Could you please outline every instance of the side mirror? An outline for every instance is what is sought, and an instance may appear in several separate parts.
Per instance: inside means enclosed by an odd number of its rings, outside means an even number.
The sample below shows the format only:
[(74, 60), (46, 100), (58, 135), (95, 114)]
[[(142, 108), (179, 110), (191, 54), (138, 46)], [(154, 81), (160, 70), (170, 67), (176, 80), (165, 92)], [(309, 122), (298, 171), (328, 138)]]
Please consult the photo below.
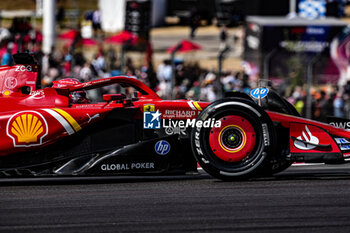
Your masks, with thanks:
[(125, 99), (126, 97), (126, 95), (124, 94), (104, 94), (103, 96), (103, 100), (106, 101), (120, 101)]

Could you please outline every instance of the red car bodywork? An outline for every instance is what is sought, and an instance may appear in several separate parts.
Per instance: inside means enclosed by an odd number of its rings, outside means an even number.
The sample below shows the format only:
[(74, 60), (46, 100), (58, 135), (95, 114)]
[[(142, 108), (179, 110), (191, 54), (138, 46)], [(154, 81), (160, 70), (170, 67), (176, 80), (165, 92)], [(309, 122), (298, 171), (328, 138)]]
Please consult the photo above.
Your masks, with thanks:
[[(140, 114), (136, 114), (132, 120), (142, 121), (144, 112), (159, 111), (163, 119), (178, 121), (179, 120), (196, 119), (199, 115), (210, 103), (187, 100), (163, 100), (151, 89), (137, 79), (125, 76), (111, 77), (59, 88), (51, 88), (37, 89), (38, 66), (34, 65), (17, 65), (13, 66), (0, 66), (0, 156), (5, 157), (30, 151), (34, 151), (61, 140), (103, 120), (112, 111), (119, 109), (125, 110), (132, 109), (137, 109)], [(266, 111), (271, 121), (289, 132), (287, 138), (282, 139), (290, 141), (285, 149), (289, 151), (288, 156), (291, 161), (302, 161), (307, 157), (312, 161), (312, 156), (324, 155), (332, 157), (345, 158), (350, 154), (349, 146), (342, 146), (350, 143), (350, 132), (344, 129), (340, 129), (330, 125), (290, 115), (270, 111)], [(86, 91), (113, 84), (132, 87), (138, 92), (131, 99), (119, 94), (104, 94), (102, 102), (77, 104), (72, 103), (70, 99), (70, 93), (78, 91)], [(234, 158), (230, 151), (222, 160), (232, 161), (245, 160), (245, 154)], [(254, 141), (249, 141), (246, 145), (254, 147)], [(220, 136), (222, 130), (211, 132)], [(277, 129), (277, 141), (281, 140)], [(253, 127), (248, 123), (247, 129)], [(212, 143), (217, 144), (215, 137)], [(240, 119), (234, 117), (230, 120)]]
[[(79, 84), (65, 88), (46, 88), (38, 90), (34, 89), (36, 82), (36, 71), (26, 71), (23, 65), (11, 66), (1, 67), (0, 72), (3, 81), (0, 85), (2, 92), (0, 99), (0, 128), (3, 129), (0, 133), (0, 155), (3, 156), (39, 148), (47, 145), (77, 132), (91, 124), (101, 121), (112, 109), (121, 108), (140, 108), (143, 112), (144, 106), (154, 105), (166, 118), (181, 119), (194, 119), (198, 116), (198, 112), (209, 104), (185, 100), (171, 101), (162, 100), (159, 96), (143, 83), (134, 78), (122, 76), (101, 79)], [(118, 84), (127, 85), (135, 88), (139, 93), (136, 101), (126, 100), (121, 101), (113, 100), (113, 95), (105, 95), (105, 102), (88, 104), (71, 104), (69, 100), (69, 92), (92, 89), (113, 84)], [(189, 112), (191, 113), (184, 116), (165, 116), (172, 110)], [(28, 94), (24, 94), (19, 91), (24, 86), (29, 86), (33, 90)], [(5, 84), (11, 82), (13, 82), (12, 86)]]

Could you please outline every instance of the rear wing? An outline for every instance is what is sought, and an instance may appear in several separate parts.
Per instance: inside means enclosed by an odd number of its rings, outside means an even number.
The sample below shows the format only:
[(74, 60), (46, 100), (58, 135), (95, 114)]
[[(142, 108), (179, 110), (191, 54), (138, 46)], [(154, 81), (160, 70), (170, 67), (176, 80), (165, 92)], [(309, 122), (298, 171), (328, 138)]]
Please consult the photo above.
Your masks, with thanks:
[(32, 55), (28, 53), (18, 53), (13, 55), (13, 60), (14, 58), (15, 65), (11, 66), (0, 66), (0, 93), (4, 96), (18, 95), (29, 94), (33, 91), (40, 89), (40, 74), (40, 70), (38, 64)]

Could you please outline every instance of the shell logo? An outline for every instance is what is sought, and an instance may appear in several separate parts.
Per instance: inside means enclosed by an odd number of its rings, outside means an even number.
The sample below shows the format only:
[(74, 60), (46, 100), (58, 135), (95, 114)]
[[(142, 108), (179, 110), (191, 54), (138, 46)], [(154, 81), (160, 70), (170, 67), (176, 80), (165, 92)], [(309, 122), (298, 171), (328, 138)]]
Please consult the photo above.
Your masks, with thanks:
[(3, 93), (4, 96), (6, 97), (10, 95), (12, 93), (8, 90), (5, 90)]
[(7, 125), (7, 135), (13, 139), (14, 147), (28, 147), (41, 145), (43, 138), (48, 134), (48, 128), (47, 123), (44, 117), (40, 113), (33, 111), (26, 111), (17, 113), (10, 118)]

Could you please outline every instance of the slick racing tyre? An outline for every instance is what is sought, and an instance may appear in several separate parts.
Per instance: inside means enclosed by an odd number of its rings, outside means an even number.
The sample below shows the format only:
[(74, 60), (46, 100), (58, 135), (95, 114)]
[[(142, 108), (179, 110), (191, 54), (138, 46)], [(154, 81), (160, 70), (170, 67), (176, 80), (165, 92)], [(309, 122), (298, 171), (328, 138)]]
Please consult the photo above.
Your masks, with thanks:
[[(286, 159), (285, 151), (289, 151), (289, 139), (288, 135), (285, 137), (278, 137), (277, 141), (277, 146), (276, 153), (273, 154), (270, 160), (270, 165), (264, 169), (264, 175), (268, 176), (282, 171), (286, 169), (291, 166), (292, 162)], [(266, 98), (263, 98), (261, 107), (265, 110), (267, 110), (287, 114), (294, 116), (300, 117), (300, 115), (293, 105), (291, 104), (273, 90), (270, 90)], [(284, 143), (286, 137), (288, 141)], [(278, 131), (280, 136), (280, 132)]]
[[(193, 152), (198, 162), (203, 169), (211, 175), (222, 180), (230, 180), (245, 179), (254, 176), (259, 175), (269, 163), (271, 155), (274, 151), (275, 132), (270, 117), (256, 104), (248, 99), (234, 97), (223, 99), (216, 101), (211, 104), (201, 112), (197, 119), (196, 127), (192, 130), (191, 143)], [(199, 121), (215, 121), (208, 127), (203, 127), (207, 124), (198, 124)]]

